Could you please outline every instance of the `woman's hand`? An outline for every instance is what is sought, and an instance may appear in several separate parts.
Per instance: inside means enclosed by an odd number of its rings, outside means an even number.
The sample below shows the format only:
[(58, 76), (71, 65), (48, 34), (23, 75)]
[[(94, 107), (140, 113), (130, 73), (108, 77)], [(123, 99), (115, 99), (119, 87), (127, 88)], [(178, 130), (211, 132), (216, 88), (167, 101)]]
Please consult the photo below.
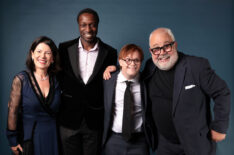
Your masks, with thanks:
[[(24, 151), (23, 150), (20, 144), (16, 145), (18, 146), (11, 147), (12, 152), (13, 150), (14, 155), (19, 155), (19, 153)], [(19, 151), (20, 151), (20, 152), (19, 152)]]

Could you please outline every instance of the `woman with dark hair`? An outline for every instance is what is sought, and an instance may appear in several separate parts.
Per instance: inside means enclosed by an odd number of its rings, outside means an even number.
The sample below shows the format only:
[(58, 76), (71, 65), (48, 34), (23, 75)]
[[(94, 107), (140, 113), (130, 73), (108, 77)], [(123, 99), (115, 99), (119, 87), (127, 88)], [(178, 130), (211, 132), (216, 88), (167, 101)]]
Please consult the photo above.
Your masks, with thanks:
[[(34, 155), (58, 155), (58, 144), (56, 120), (56, 114), (58, 111), (60, 103), (60, 89), (56, 78), (56, 74), (59, 70), (59, 63), (58, 52), (57, 48), (55, 44), (49, 37), (41, 36), (35, 40), (32, 44), (27, 57), (26, 63), (27, 71), (23, 71), (19, 73), (14, 77), (11, 90), (10, 97), (8, 104), (8, 114), (7, 135), (9, 143), (14, 154), (17, 155), (23, 152), (29, 150), (25, 147), (30, 147), (30, 149), (33, 149)], [(23, 143), (20, 142), (20, 136), (23, 140)], [(20, 126), (22, 127), (23, 131), (20, 130)], [(23, 134), (19, 133), (23, 132)]]

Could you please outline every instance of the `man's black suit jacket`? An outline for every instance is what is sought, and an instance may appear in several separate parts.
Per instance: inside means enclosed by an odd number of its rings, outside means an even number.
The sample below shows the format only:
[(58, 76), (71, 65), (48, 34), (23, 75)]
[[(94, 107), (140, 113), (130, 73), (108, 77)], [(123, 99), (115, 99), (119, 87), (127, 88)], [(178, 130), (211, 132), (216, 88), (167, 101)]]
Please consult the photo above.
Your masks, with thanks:
[(62, 102), (59, 116), (60, 124), (65, 127), (73, 129), (78, 129), (83, 119), (85, 119), (87, 124), (89, 128), (95, 130), (99, 130), (103, 128), (103, 117), (104, 113), (103, 98), (103, 87), (102, 83), (103, 79), (103, 73), (106, 67), (110, 65), (116, 65), (117, 59), (117, 51), (110, 46), (104, 43), (99, 39), (99, 51), (96, 62), (94, 67), (93, 72), (88, 81), (85, 85), (79, 73), (78, 52), (78, 43), (79, 37), (77, 39), (62, 43), (59, 46), (59, 51), (61, 62), (62, 71), (58, 75), (61, 87), (62, 92), (61, 97)]
[[(207, 59), (191, 56), (189, 56), (179, 52), (179, 61), (176, 66), (175, 70), (174, 81), (172, 111), (173, 122), (179, 138), (182, 145), (187, 155), (211, 155), (215, 154), (216, 144), (211, 140), (210, 131), (212, 129), (221, 133), (226, 133), (228, 126), (229, 122), (230, 104), (230, 92), (225, 82), (218, 76), (215, 73), (211, 68), (209, 63)], [(146, 63), (144, 71), (145, 80), (146, 86), (157, 68), (151, 58)], [(212, 98), (214, 102), (214, 117), (213, 120), (211, 116), (210, 105), (210, 99)], [(148, 105), (153, 104), (154, 101), (151, 101), (148, 97)], [(154, 113), (152, 110), (152, 116)]]
[[(104, 80), (103, 84), (104, 86), (104, 106), (105, 110), (103, 138), (103, 147), (105, 147), (105, 145), (112, 131), (111, 130), (113, 123), (113, 117), (115, 102), (115, 93), (116, 83), (119, 72), (120, 71), (117, 71), (113, 73), (112, 72), (111, 79), (107, 80)], [(143, 126), (143, 132), (145, 133), (146, 139), (148, 143), (152, 149), (155, 149), (155, 137), (153, 134), (152, 128), (151, 122), (152, 124), (152, 116), (151, 118), (149, 114), (148, 116), (148, 109), (146, 101), (146, 92), (145, 94), (146, 89), (140, 77), (141, 98), (142, 100), (142, 106)]]

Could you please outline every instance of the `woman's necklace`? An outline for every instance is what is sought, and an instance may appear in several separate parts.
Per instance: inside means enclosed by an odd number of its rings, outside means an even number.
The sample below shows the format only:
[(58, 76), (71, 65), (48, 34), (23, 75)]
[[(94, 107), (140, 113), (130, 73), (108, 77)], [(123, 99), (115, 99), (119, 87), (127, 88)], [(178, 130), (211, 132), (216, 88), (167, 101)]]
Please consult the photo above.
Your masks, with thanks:
[(44, 81), (48, 79), (48, 75), (47, 73), (45, 77), (42, 77), (40, 76), (34, 72), (34, 74), (40, 81)]

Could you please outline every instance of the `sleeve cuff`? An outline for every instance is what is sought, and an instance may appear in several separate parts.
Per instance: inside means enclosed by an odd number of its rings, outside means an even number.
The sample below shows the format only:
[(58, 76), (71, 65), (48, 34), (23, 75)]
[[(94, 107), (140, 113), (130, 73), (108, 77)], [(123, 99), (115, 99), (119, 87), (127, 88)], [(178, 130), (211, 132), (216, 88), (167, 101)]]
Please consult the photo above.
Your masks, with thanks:
[(224, 121), (216, 121), (210, 124), (212, 125), (210, 126), (211, 128), (212, 129), (216, 131), (217, 132), (226, 134), (228, 127), (228, 123)]
[(10, 146), (17, 146), (18, 145), (17, 136), (17, 131), (16, 130), (12, 131), (14, 130), (7, 130), (6, 133), (8, 140)]

